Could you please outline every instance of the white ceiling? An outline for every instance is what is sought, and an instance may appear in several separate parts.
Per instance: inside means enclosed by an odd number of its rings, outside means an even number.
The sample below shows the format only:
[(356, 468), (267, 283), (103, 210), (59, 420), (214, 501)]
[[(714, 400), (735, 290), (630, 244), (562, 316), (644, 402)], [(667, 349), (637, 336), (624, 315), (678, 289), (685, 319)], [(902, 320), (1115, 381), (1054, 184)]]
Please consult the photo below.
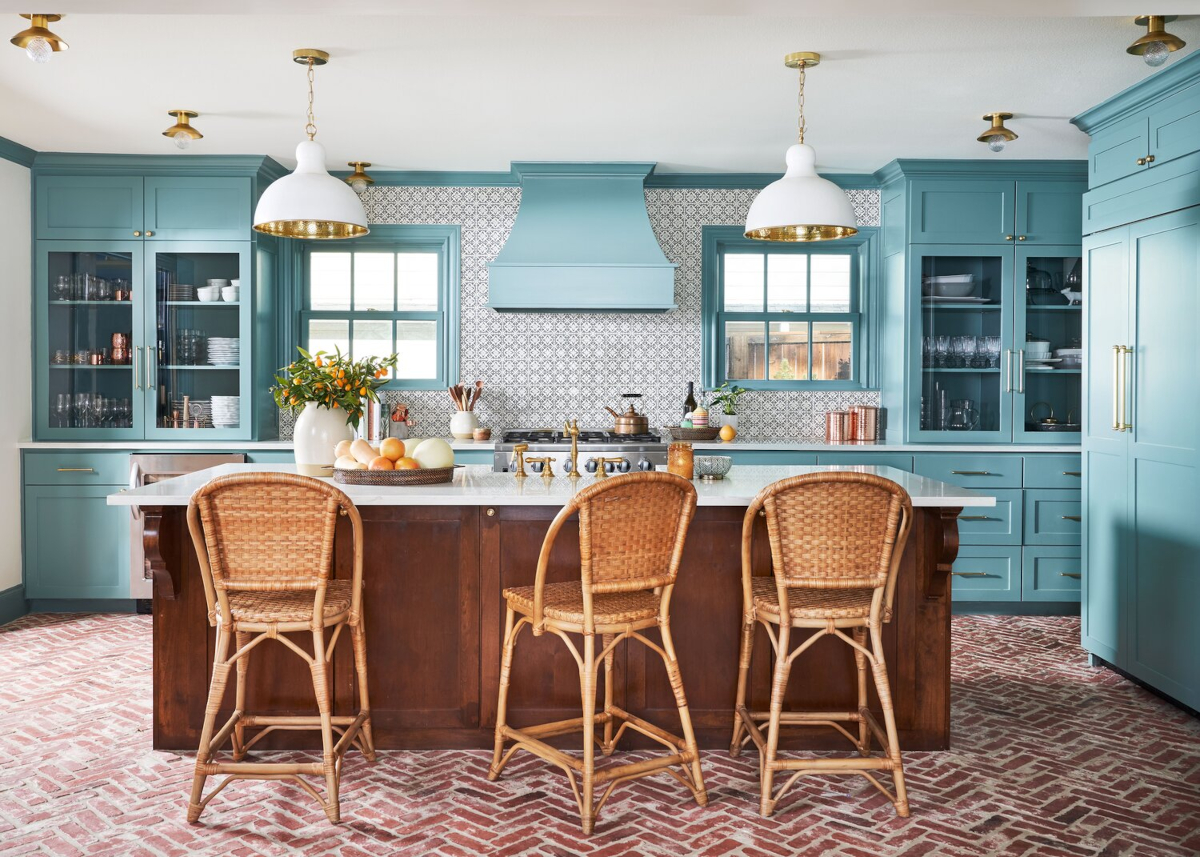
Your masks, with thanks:
[[(613, 0), (609, 2), (462, 0), (437, 4), (407, 0), (352, 0), (335, 5), (314, 0), (216, 0), (189, 4), (147, 0), (58, 2), (67, 17), (51, 27), (72, 46), (40, 66), (0, 40), (0, 134), (40, 151), (176, 153), (161, 131), (171, 124), (170, 107), (197, 109), (196, 127), (206, 135), (190, 153), (267, 153), (289, 165), (304, 128), (305, 72), (289, 60), (296, 47), (320, 47), (333, 55), (315, 79), (319, 139), (329, 150), (331, 167), (352, 159), (370, 160), (378, 170), (507, 170), (510, 160), (644, 160), (660, 162), (659, 171), (781, 171), (783, 152), (794, 136), (796, 78), (781, 62), (785, 52), (819, 50), (826, 60), (807, 78), (808, 135), (823, 171), (872, 171), (894, 158), (1081, 158), (1087, 138), (1066, 121), (1154, 71), (1123, 51), (1139, 34), (1124, 3), (1019, 0), (975, 6), (1029, 17), (953, 14), (969, 0), (905, 3), (861, 2), (839, 5), (840, 18), (827, 14), (831, 4), (788, 0)], [(975, 141), (990, 110), (1009, 110), (1020, 139), (997, 157)], [(1193, 47), (1200, 44), (1200, 17), (1184, 17), (1168, 27)], [(0, 0), (0, 18), (15, 33), (24, 26), (12, 2)], [(163, 8), (204, 10), (197, 14), (162, 14)], [(1070, 17), (1084, 10), (1114, 17)]]

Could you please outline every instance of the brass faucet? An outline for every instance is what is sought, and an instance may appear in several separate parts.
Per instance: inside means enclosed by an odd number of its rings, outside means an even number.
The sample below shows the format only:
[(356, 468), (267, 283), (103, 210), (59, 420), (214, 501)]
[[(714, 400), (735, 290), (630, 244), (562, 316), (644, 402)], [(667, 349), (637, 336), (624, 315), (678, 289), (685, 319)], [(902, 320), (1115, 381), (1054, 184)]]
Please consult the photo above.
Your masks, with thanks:
[(529, 445), (525, 443), (519, 443), (514, 445), (513, 450), (513, 455), (517, 464), (517, 468), (514, 474), (514, 478), (521, 479), (525, 479), (528, 475), (524, 468), (525, 459), (524, 454), (529, 450)]
[(567, 420), (565, 423), (565, 433), (570, 436), (571, 440), (570, 456), (567, 463), (568, 467), (567, 471), (565, 475), (573, 480), (577, 480), (581, 475), (578, 469), (578, 443), (579, 429), (577, 420)]
[(598, 480), (604, 479), (609, 476), (605, 467), (606, 463), (613, 463), (614, 466), (625, 460), (621, 457), (597, 457), (589, 460), (596, 462), (597, 466), (595, 477)]
[(550, 456), (543, 456), (541, 457), (529, 457), (524, 460), (529, 463), (541, 463), (544, 465), (541, 473), (542, 478), (547, 481), (551, 480), (555, 476), (552, 470), (552, 466), (554, 459)]

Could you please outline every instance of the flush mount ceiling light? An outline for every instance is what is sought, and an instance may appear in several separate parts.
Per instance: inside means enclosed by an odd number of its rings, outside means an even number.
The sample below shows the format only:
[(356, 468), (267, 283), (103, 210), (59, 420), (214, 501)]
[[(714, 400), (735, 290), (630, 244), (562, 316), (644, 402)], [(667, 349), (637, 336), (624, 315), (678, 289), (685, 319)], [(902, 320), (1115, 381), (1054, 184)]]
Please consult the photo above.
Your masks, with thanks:
[(31, 22), (31, 26), (17, 34), (10, 40), (12, 44), (24, 49), (31, 60), (38, 63), (46, 63), (54, 52), (64, 51), (69, 48), (68, 44), (48, 29), (47, 24), (61, 20), (63, 16), (58, 14), (29, 13), (20, 15)]
[(297, 165), (294, 171), (271, 184), (263, 193), (256, 208), (253, 227), (256, 231), (280, 237), (323, 240), (354, 238), (369, 233), (366, 217), (362, 204), (350, 186), (329, 174), (326, 168), (324, 147), (314, 140), (317, 132), (313, 107), (314, 67), (328, 63), (329, 54), (317, 49), (300, 49), (293, 52), (293, 60), (307, 67), (308, 88), (307, 139), (298, 145), (296, 151)]
[(1135, 26), (1147, 26), (1147, 33), (1127, 48), (1127, 53), (1141, 56), (1148, 66), (1157, 67), (1165, 63), (1170, 53), (1185, 47), (1186, 43), (1181, 39), (1165, 31), (1165, 23), (1176, 20), (1177, 16), (1145, 15), (1134, 18)]
[(179, 149), (187, 149), (192, 140), (202, 139), (203, 135), (190, 124), (189, 119), (199, 117), (198, 112), (180, 109), (169, 111), (168, 115), (175, 117), (177, 121), (174, 125), (163, 132), (163, 136), (173, 139)]
[(806, 69), (820, 64), (820, 54), (808, 52), (797, 52), (785, 56), (785, 66), (799, 70), (798, 116), (798, 142), (789, 148), (785, 157), (786, 171), (783, 177), (767, 186), (757, 195), (748, 212), (744, 234), (746, 238), (770, 241), (803, 242), (839, 239), (855, 235), (858, 230), (853, 206), (844, 191), (832, 182), (818, 176), (815, 170), (815, 151), (805, 143), (804, 90)]
[(1013, 114), (1009, 112), (995, 112), (982, 115), (983, 120), (992, 122), (992, 126), (976, 139), (980, 142), (986, 143), (991, 151), (998, 153), (1004, 150), (1006, 143), (1017, 139), (1018, 135), (1004, 126), (1004, 121), (1013, 118)]
[(368, 187), (374, 184), (374, 179), (365, 173), (365, 168), (371, 166), (371, 162), (365, 162), (357, 161), (346, 164), (353, 168), (354, 172), (349, 176), (345, 180), (356, 193), (361, 195)]

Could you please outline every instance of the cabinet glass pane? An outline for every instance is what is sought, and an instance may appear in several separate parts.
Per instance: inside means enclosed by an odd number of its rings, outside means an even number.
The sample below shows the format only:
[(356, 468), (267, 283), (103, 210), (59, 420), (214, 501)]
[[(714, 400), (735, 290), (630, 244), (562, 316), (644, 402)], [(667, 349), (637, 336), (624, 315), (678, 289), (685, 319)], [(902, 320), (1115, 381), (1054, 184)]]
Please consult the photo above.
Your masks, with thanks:
[(805, 322), (771, 322), (769, 326), (769, 362), (768, 371), (770, 380), (807, 380), (809, 376), (808, 368), (809, 356), (809, 324)]
[(395, 302), (394, 253), (355, 252), (353, 256), (354, 272), (354, 307), (356, 311), (393, 311)]
[[(437, 356), (437, 323), (433, 321), (396, 321), (396, 352), (398, 356), (398, 373), (404, 378), (423, 379), (436, 378), (438, 373)], [(383, 357), (392, 352), (385, 350)]]
[(403, 253), (396, 253), (397, 285), (397, 310), (404, 312), (414, 312), (435, 311), (439, 310), (439, 257), (437, 253)]
[[(1029, 431), (1065, 430), (1078, 431), (1082, 416), (1081, 392), (1083, 295), (1080, 256), (1058, 256), (1054, 257), (1029, 257), (1025, 272), (1024, 317), (1025, 341), (1016, 345), (1024, 350), (1024, 426)], [(1047, 424), (1048, 418), (1058, 421)]]
[[(761, 254), (725, 253), (724, 258), (723, 272), (724, 282), (724, 309), (728, 312), (762, 312), (764, 307), (764, 271), (765, 257)], [(731, 374), (730, 377), (751, 377), (749, 376)]]
[(351, 283), (351, 254), (343, 252), (313, 252), (310, 257), (310, 296), (309, 305), (312, 310), (346, 310), (350, 309)]
[(725, 372), (727, 379), (764, 379), (766, 374), (765, 351), (765, 324), (761, 322), (726, 322), (724, 326)]
[(134, 390), (133, 350), (135, 323), (132, 298), (133, 253), (113, 252), (52, 252), (48, 254), (47, 283), (39, 292), (47, 302), (49, 378), (45, 399), (51, 428), (103, 429), (132, 427)]
[(816, 380), (849, 380), (852, 376), (853, 349), (852, 344), (852, 324), (848, 322), (814, 322), (812, 326), (812, 377)]
[(949, 432), (1000, 431), (1002, 387), (1001, 364), (1003, 275), (1001, 258), (984, 256), (930, 256), (922, 259), (922, 295), (920, 311), (922, 357), (920, 430)]
[(208, 289), (223, 287), (242, 276), (238, 252), (159, 252), (153, 255), (156, 291), (154, 308), (158, 357), (151, 375), (153, 386), (150, 392), (156, 402), (154, 424), (157, 428), (176, 429), (239, 428), (241, 421), (240, 387), (242, 358), (240, 332), (241, 302), (225, 301), (221, 292), (209, 293)]
[(807, 312), (808, 260), (807, 255), (797, 254), (771, 254), (768, 258), (768, 277), (767, 286), (768, 312)]

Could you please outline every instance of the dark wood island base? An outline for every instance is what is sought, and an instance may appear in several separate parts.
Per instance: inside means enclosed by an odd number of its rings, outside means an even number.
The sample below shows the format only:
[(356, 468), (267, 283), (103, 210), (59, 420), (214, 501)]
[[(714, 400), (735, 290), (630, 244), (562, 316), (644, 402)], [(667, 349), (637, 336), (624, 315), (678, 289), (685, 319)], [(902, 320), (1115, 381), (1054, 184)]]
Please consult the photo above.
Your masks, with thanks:
[[(547, 506), (372, 506), (359, 506), (365, 525), (365, 614), (372, 713), (376, 746), (381, 749), (492, 748), (504, 610), (502, 588), (532, 583), (543, 536), (558, 508)], [(901, 746), (905, 751), (947, 749), (950, 745), (950, 565), (958, 553), (957, 507), (918, 507), (899, 574), (893, 619), (884, 630)], [(728, 751), (732, 728), (741, 617), (740, 536), (744, 508), (701, 505), (691, 527), (672, 605), (672, 627), (690, 708), (701, 748)], [(187, 528), (185, 506), (146, 506), (145, 550), (155, 579), (153, 622), (154, 749), (194, 751), (198, 744), (213, 658), (214, 634), (209, 626), (199, 568)], [(522, 635), (512, 677), (509, 721), (517, 725), (579, 716), (580, 692), (577, 667), (562, 642), (553, 636)], [(249, 666), (248, 709), (259, 714), (300, 714), (314, 711), (309, 674), (301, 661), (278, 645), (256, 649)], [(852, 705), (856, 684), (853, 656), (838, 640), (820, 640), (798, 666), (789, 690), (789, 706), (830, 710)], [(674, 699), (662, 666), (643, 646), (620, 646), (616, 653), (614, 698), (622, 708), (673, 730), (679, 726)], [(350, 646), (339, 644), (332, 672), (336, 715), (357, 707)], [(760, 627), (751, 674), (751, 708), (768, 708), (772, 652)], [(556, 543), (548, 581), (578, 579), (578, 542), (567, 529)], [(848, 750), (848, 743), (830, 729), (789, 730), (782, 747)], [(318, 733), (278, 732), (266, 737), (260, 747), (320, 749)], [(755, 542), (755, 574), (771, 574), (765, 527)], [(339, 538), (336, 577), (349, 577), (349, 537)], [(624, 747), (639, 747), (639, 736), (630, 733)]]

